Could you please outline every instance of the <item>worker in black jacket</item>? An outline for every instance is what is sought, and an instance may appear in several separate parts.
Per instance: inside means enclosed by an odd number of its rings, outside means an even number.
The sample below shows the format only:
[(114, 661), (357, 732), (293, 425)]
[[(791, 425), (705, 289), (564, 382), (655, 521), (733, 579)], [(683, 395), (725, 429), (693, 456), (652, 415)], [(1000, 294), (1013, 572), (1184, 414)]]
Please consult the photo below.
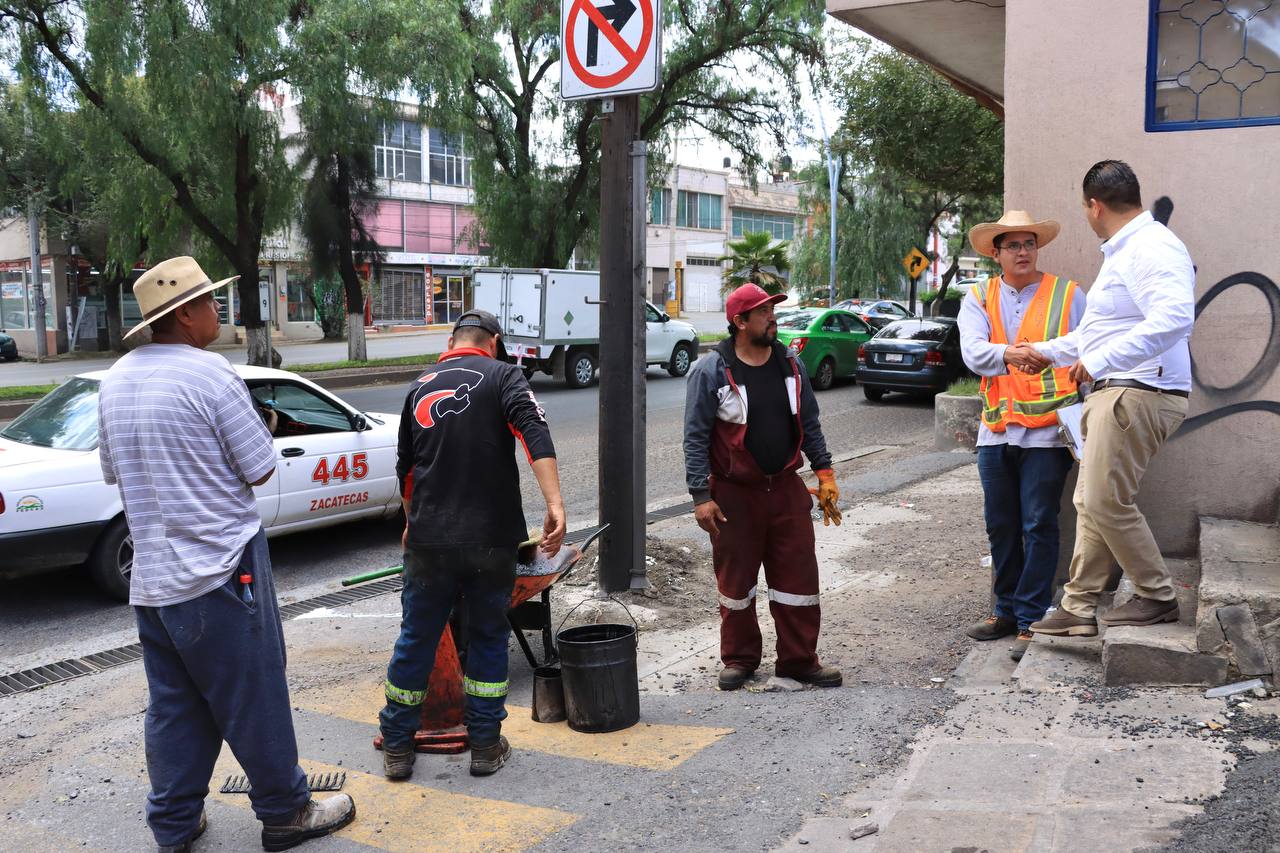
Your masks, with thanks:
[(464, 684), (472, 775), (489, 775), (499, 770), (511, 754), (507, 739), (500, 734), (508, 685), (508, 612), (514, 584), (517, 546), (527, 536), (514, 449), (520, 440), (547, 504), (541, 548), (548, 557), (558, 553), (566, 528), (554, 447), (544, 415), (519, 367), (509, 363), (496, 317), (486, 311), (466, 311), (455, 326), (447, 352), (412, 385), (400, 421), (397, 469), (406, 514), (401, 628), (385, 681), (386, 705), (380, 716), (385, 774), (391, 780), (411, 777), (415, 754), (413, 742), (438, 645), (459, 590), (464, 596), (469, 639)]

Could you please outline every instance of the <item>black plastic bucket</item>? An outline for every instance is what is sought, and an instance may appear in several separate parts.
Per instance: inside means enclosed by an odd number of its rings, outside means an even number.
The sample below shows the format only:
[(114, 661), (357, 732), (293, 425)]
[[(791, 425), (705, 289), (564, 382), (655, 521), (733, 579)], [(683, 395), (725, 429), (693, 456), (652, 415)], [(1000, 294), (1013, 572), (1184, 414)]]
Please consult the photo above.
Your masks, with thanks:
[(568, 725), (576, 731), (594, 733), (617, 731), (632, 726), (639, 721), (639, 700), (637, 658), (637, 629), (635, 625), (595, 624), (562, 629), (557, 635)]

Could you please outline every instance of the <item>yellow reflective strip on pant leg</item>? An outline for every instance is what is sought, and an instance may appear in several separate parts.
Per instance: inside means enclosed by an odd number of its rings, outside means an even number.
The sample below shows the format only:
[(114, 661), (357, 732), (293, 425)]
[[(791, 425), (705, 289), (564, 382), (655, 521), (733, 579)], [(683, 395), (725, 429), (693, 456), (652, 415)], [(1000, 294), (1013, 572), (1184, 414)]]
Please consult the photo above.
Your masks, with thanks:
[(468, 695), (484, 698), (501, 698), (508, 695), (509, 681), (495, 682), (484, 682), (474, 680), (468, 677), (464, 677), (464, 692)]
[(397, 687), (388, 680), (384, 682), (384, 692), (387, 699), (396, 703), (409, 706), (422, 704), (425, 699), (427, 690), (415, 691), (409, 690)]
[(768, 596), (770, 600), (781, 604), (792, 606), (814, 606), (820, 604), (820, 596), (816, 594), (812, 595), (799, 595), (787, 593), (772, 589), (768, 590)]
[(752, 605), (758, 589), (758, 585), (752, 587), (745, 598), (741, 599), (733, 599), (721, 594), (718, 596), (720, 604), (730, 610), (741, 610), (746, 609)]

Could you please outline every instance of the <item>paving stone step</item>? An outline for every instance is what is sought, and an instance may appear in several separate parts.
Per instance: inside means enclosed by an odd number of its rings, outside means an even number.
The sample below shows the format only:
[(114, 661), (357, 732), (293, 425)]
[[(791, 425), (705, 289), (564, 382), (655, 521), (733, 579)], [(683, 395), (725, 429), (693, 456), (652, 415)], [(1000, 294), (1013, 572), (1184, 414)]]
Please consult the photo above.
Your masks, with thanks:
[(1102, 661), (1104, 682), (1109, 686), (1126, 685), (1197, 685), (1216, 686), (1227, 680), (1228, 662), (1226, 656), (1200, 653), (1196, 645), (1196, 630), (1193, 625), (1180, 622), (1141, 627), (1119, 626), (1107, 628), (1103, 636)]
[[(1198, 651), (1215, 654), (1232, 653), (1234, 657), (1245, 660), (1246, 668), (1257, 669), (1259, 660), (1268, 660), (1266, 667), (1274, 671), (1280, 668), (1280, 527), (1240, 521), (1202, 517), (1200, 539), (1201, 578), (1198, 593), (1195, 640)], [(1230, 639), (1224, 629), (1224, 622), (1235, 629)], [(1249, 612), (1229, 608), (1243, 604)], [(1250, 615), (1256, 630), (1248, 626)], [(1227, 609), (1220, 619), (1219, 609)]]

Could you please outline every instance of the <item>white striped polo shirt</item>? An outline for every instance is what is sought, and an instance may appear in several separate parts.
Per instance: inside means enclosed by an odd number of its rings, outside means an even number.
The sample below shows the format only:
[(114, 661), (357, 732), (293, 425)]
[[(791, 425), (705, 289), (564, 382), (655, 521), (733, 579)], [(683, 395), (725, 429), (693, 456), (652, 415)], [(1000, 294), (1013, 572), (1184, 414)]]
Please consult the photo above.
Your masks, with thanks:
[(260, 479), (275, 466), (273, 442), (242, 380), (222, 356), (182, 344), (147, 344), (117, 360), (101, 384), (99, 404), (101, 466), (107, 484), (118, 483), (134, 545), (130, 604), (155, 607), (189, 601), (224, 584), (262, 524), (250, 482)]

